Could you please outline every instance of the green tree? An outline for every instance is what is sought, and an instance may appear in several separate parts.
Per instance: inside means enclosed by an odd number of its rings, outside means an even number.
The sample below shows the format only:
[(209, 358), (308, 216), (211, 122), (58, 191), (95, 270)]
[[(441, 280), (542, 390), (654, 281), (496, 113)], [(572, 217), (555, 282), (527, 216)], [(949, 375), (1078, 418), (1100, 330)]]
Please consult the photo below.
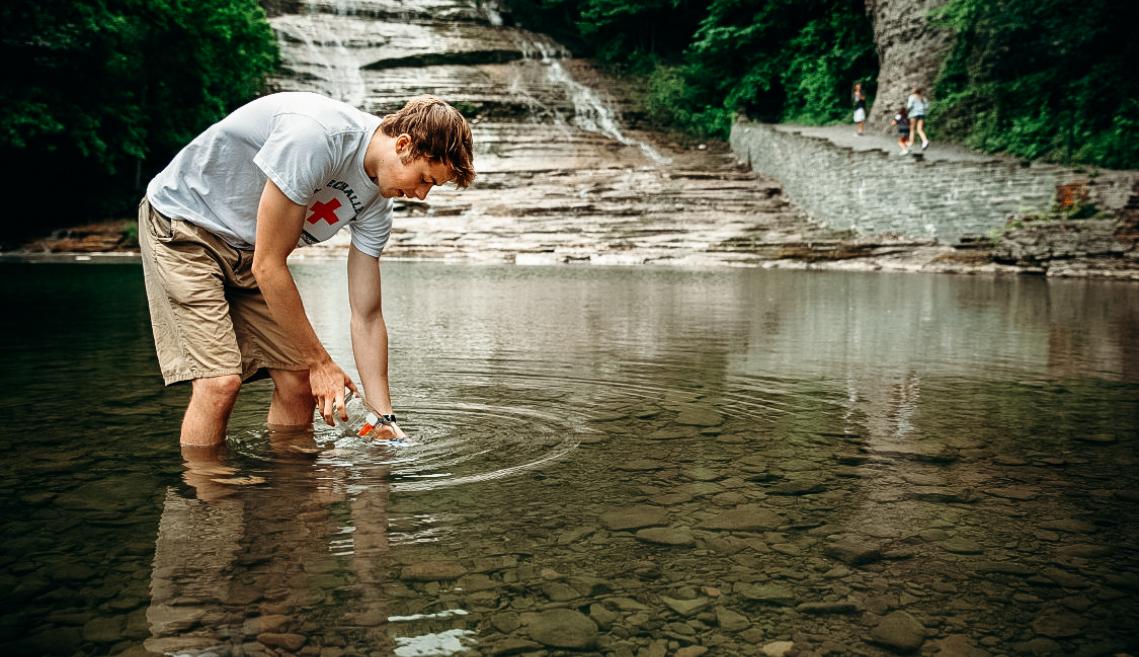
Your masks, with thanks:
[(1139, 168), (1139, 77), (1133, 68), (1139, 60), (1139, 41), (1134, 38), (1134, 26), (1139, 24), (1139, 5), (1125, 0), (952, 0), (934, 15), (936, 20), (954, 31), (957, 39), (935, 87), (937, 99), (931, 120), (953, 138), (987, 151), (1001, 151), (1027, 158), (1040, 158), (1066, 163), (1085, 163), (1122, 168)]
[(256, 0), (82, 0), (75, 2), (20, 0), (4, 4), (0, 13), (5, 29), (0, 41), (0, 52), (9, 63), (0, 81), (0, 92), (6, 100), (0, 112), (0, 153), (34, 178), (35, 189), (16, 202), (24, 204), (7, 233), (42, 231), (45, 226), (129, 211), (146, 180), (195, 134), (263, 89), (265, 75), (277, 66), (276, 41)]
[(877, 65), (871, 26), (862, 3), (849, 0), (713, 0), (699, 3), (680, 0), (545, 0), (537, 4), (523, 0), (507, 0), (521, 21), (536, 29), (561, 34), (571, 25), (576, 39), (605, 66), (645, 80), (648, 117), (660, 125), (679, 127), (698, 135), (726, 136), (735, 114), (741, 111), (765, 120), (822, 123), (845, 119), (850, 111), (850, 92), (853, 81), (871, 82), (876, 76)]
[(686, 54), (685, 78), (688, 85), (698, 90), (696, 98), (719, 99), (718, 106), (708, 102), (704, 114), (711, 121), (702, 127), (725, 135), (733, 114), (739, 111), (763, 120), (821, 123), (845, 119), (851, 108), (850, 94), (853, 81), (869, 82), (875, 77), (877, 68), (872, 29), (861, 3), (838, 0), (713, 0)]

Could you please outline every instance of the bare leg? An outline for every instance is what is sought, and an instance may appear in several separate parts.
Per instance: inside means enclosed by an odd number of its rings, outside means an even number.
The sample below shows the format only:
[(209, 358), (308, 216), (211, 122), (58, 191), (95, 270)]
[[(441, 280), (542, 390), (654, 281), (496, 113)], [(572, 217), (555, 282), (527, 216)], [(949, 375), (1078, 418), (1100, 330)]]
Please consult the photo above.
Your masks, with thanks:
[(857, 125), (857, 133), (861, 135), (862, 134), (864, 133), (864, 128), (865, 122), (858, 122)]
[(929, 142), (928, 138), (924, 130), (924, 119), (917, 121), (916, 130), (920, 136), (922, 141), (923, 147)]
[(269, 426), (274, 429), (295, 428), (312, 428), (315, 403), (309, 382), (308, 371), (302, 370), (270, 370), (270, 374), (275, 386), (267, 420)]
[(192, 394), (182, 424), (180, 441), (182, 445), (207, 446), (216, 445), (223, 442), (228, 419), (241, 386), (241, 378), (235, 374), (225, 376), (196, 379), (192, 381)]

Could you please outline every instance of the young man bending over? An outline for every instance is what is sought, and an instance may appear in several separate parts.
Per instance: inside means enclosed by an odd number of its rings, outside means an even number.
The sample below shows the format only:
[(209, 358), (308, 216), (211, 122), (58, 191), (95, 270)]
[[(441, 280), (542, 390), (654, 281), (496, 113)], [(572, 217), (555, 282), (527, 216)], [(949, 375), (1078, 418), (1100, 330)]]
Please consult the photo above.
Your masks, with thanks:
[(389, 389), (387, 331), (381, 308), (380, 255), (391, 231), (393, 197), (425, 198), (434, 186), (449, 182), (466, 188), (474, 178), (471, 129), (459, 111), (431, 96), (416, 97), (397, 113), (380, 118), (314, 93), (278, 93), (251, 101), (205, 131), (179, 152), (172, 162), (151, 181), (139, 209), (141, 250), (155, 342), (165, 384), (191, 381), (193, 392), (180, 429), (182, 445), (210, 446), (222, 443), (228, 419), (242, 382), (269, 374), (275, 387), (268, 414), (270, 427), (311, 427), (314, 406), (330, 426), (336, 413), (346, 421), (345, 390), (357, 387), (317, 339), (285, 260), (295, 248), (327, 240), (345, 226), (350, 226), (351, 240), (347, 263), (353, 353), (369, 407), (381, 415), (397, 437), (404, 436), (395, 421)]

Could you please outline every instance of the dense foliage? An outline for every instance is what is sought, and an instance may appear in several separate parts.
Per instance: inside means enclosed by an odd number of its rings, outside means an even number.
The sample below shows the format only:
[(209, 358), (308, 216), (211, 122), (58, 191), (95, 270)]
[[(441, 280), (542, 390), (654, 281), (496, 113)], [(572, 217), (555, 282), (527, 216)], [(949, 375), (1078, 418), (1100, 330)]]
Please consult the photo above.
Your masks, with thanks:
[(602, 63), (627, 73), (647, 78), (646, 106), (656, 123), (680, 127), (696, 134), (726, 135), (735, 114), (741, 111), (761, 119), (817, 123), (847, 119), (850, 112), (850, 94), (853, 81), (873, 82), (877, 65), (871, 26), (862, 3), (850, 0), (714, 0), (694, 3), (684, 0), (542, 0), (537, 5), (530, 0), (509, 0), (510, 7), (521, 22), (562, 37), (569, 31), (570, 43), (583, 45)]
[(971, 145), (988, 151), (1005, 151), (1021, 157), (1139, 169), (1139, 43), (1134, 33), (1139, 21), (1139, 4), (1126, 0), (952, 0), (936, 15), (938, 20), (956, 32), (956, 42), (936, 86), (933, 122), (948, 134)]
[(5, 99), (0, 114), (0, 155), (24, 172), (36, 174), (36, 192), (20, 200), (19, 209), (33, 216), (9, 217), (8, 232), (41, 229), (49, 223), (126, 212), (137, 199), (147, 179), (198, 132), (261, 90), (265, 74), (276, 66), (276, 42), (257, 0), (78, 0), (15, 0), (0, 7), (4, 30), (0, 40), (0, 58), (8, 62), (0, 79), (0, 93)]

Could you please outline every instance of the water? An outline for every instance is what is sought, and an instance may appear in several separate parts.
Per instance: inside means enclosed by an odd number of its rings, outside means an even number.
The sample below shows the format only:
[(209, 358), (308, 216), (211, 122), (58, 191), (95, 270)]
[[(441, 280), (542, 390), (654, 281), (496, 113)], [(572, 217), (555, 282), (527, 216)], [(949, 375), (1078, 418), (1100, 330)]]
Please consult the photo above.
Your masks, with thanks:
[[(1139, 405), (1139, 287), (1105, 282), (777, 272), (392, 264), (383, 268), (396, 409), (419, 444), (400, 450), (364, 445), (341, 429), (318, 428), (315, 436), (271, 435), (261, 426), (271, 390), (265, 381), (244, 388), (232, 420), (228, 449), (221, 455), (179, 454), (176, 432), (187, 391), (160, 387), (139, 269), (134, 265), (4, 265), (3, 397), (3, 615), (0, 643), (10, 655), (184, 654), (487, 655), (581, 642), (588, 654), (661, 654), (693, 644), (723, 655), (753, 655), (768, 641), (791, 640), (806, 654), (889, 654), (874, 638), (881, 619), (900, 610), (924, 626), (925, 651), (964, 640), (992, 655), (1135, 653)], [(333, 358), (351, 368), (343, 263), (304, 263), (294, 269), (310, 313)]]

